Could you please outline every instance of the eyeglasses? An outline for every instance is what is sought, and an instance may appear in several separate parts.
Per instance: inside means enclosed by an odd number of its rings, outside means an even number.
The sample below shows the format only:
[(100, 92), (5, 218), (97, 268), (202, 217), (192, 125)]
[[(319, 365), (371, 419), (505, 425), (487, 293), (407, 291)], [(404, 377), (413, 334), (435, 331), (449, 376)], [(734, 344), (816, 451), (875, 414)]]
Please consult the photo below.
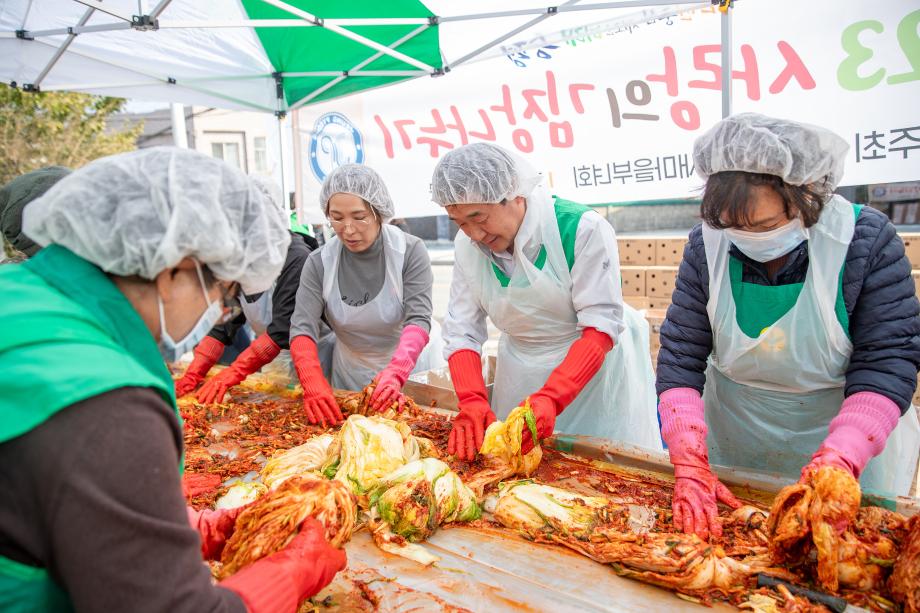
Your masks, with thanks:
[(337, 220), (327, 219), (329, 225), (333, 230), (340, 231), (344, 230), (349, 227), (352, 227), (359, 231), (362, 231), (368, 228), (371, 222), (371, 219), (350, 220), (349, 221), (343, 220)]

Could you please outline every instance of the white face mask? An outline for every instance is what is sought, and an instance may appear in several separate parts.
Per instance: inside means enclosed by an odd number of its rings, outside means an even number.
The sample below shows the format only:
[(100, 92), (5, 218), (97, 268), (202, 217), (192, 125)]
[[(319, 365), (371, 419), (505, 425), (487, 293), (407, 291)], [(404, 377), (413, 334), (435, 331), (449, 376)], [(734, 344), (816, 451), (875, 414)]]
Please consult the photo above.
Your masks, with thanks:
[(219, 301), (210, 301), (207, 292), (203, 276), (199, 264), (195, 261), (196, 268), (201, 288), (204, 294), (207, 308), (187, 335), (178, 341), (174, 341), (167, 331), (165, 324), (164, 307), (161, 297), (157, 295), (161, 331), (158, 346), (162, 355), (167, 362), (175, 362), (184, 354), (193, 350), (221, 318), (223, 311)]
[(808, 239), (809, 234), (800, 217), (796, 217), (787, 224), (775, 229), (765, 232), (752, 232), (729, 228), (723, 230), (732, 243), (743, 253), (754, 260), (763, 263), (769, 262), (789, 253), (803, 241)]

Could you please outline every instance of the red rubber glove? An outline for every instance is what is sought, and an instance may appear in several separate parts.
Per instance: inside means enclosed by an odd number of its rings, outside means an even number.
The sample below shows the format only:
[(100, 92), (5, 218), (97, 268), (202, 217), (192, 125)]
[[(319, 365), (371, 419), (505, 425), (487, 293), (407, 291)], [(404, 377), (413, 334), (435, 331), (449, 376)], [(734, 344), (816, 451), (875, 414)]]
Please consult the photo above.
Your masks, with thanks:
[(722, 530), (718, 517), (718, 501), (734, 509), (742, 505), (710, 470), (706, 440), (708, 429), (705, 422), (703, 401), (698, 391), (690, 388), (673, 388), (661, 394), (659, 401), (659, 412), (662, 424), (662, 435), (669, 447), (670, 461), (674, 465), (675, 483), (672, 505), (674, 526), (686, 533), (694, 533), (706, 540), (710, 535), (721, 538)]
[(458, 400), (459, 414), (453, 419), (448, 444), (448, 453), (462, 460), (472, 461), (478, 453), (483, 441), (485, 430), (496, 418), (490, 407), (482, 372), (481, 356), (472, 350), (459, 350), (449, 357), (448, 362), (453, 384)]
[(801, 481), (805, 482), (809, 477), (811, 472), (822, 466), (834, 466), (850, 472), (857, 480), (868, 462), (883, 451), (889, 436), (896, 426), (901, 415), (900, 410), (894, 402), (883, 395), (871, 392), (859, 392), (846, 398), (842, 404), (839, 414), (830, 422), (828, 435), (807, 465), (802, 469)]
[(187, 512), (189, 523), (199, 534), (201, 541), (201, 548), (202, 558), (206, 560), (215, 559), (219, 557), (228, 538), (232, 535), (237, 517), (245, 509), (246, 505), (234, 509), (196, 510), (191, 507), (187, 507)]
[(402, 331), (399, 343), (387, 367), (379, 373), (376, 379), (377, 384), (370, 401), (371, 408), (376, 411), (384, 410), (394, 402), (398, 402), (401, 410), (403, 401), (401, 390), (415, 366), (419, 356), (429, 342), (429, 333), (417, 325), (407, 325)]
[(281, 349), (267, 333), (263, 333), (254, 340), (234, 361), (230, 366), (213, 377), (204, 384), (196, 396), (197, 400), (201, 403), (213, 403), (221, 401), (229, 388), (239, 384), (248, 376), (257, 371), (277, 357)]
[(315, 595), (331, 582), (337, 572), (345, 568), (347, 559), (344, 551), (333, 547), (325, 540), (323, 525), (314, 518), (307, 518), (303, 523), (299, 532), (285, 548), (246, 567), (220, 583), (222, 587), (232, 590), (240, 596), (250, 613), (294, 613), (301, 602)]
[(323, 375), (319, 359), (317, 346), (314, 340), (308, 336), (297, 336), (292, 340), (290, 349), (293, 363), (303, 390), (304, 411), (310, 424), (319, 424), (325, 427), (341, 423), (344, 418), (334, 396), (332, 389)]
[(220, 358), (226, 346), (213, 337), (206, 336), (194, 350), (194, 356), (193, 360), (182, 377), (175, 382), (175, 395), (179, 398), (193, 391), (205, 377), (209, 371)]
[[(577, 396), (602, 366), (607, 353), (613, 348), (613, 341), (608, 335), (593, 328), (584, 328), (581, 337), (572, 344), (565, 358), (552, 372), (542, 388), (530, 396), (531, 406), (534, 412), (538, 437), (542, 440), (552, 435), (556, 418)], [(524, 424), (522, 440), (522, 453), (528, 453), (535, 445), (529, 428)]]

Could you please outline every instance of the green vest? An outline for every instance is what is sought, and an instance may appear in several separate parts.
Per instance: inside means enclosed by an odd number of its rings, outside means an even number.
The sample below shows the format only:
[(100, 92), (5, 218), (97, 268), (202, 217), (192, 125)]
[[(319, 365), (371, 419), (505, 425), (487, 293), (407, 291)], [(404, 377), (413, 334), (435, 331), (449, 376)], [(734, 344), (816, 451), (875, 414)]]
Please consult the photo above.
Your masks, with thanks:
[(307, 236), (313, 237), (314, 235), (311, 225), (299, 224), (296, 211), (291, 213), (289, 226), (291, 231), (297, 233)]
[[(559, 230), (564, 253), (569, 271), (573, 268), (575, 259), (575, 240), (579, 223), (583, 214), (591, 210), (591, 208), (574, 202), (554, 197), (554, 212)], [(492, 268), (495, 275), (503, 287), (507, 287), (510, 281), (509, 277), (503, 273), (499, 267), (493, 263)], [(546, 246), (542, 246), (533, 264), (542, 271), (546, 258)]]
[[(57, 244), (43, 249), (27, 262), (0, 267), (0, 283), (5, 299), (0, 302), (0, 426), (0, 444), (31, 431), (68, 406), (106, 392), (125, 387), (150, 387), (156, 389), (178, 414), (172, 378), (148, 329), (126, 298), (99, 268)], [(24, 565), (0, 556), (0, 612), (71, 611), (68, 596), (49, 578), (46, 569)]]
[[(729, 271), (732, 293), (736, 311), (736, 321), (742, 332), (750, 338), (757, 338), (791, 309), (795, 304), (805, 282), (774, 286), (769, 286), (743, 282), (743, 263), (732, 256), (729, 260)], [(849, 338), (849, 319), (843, 295), (843, 283), (844, 267), (841, 267), (835, 304), (836, 318)], [(854, 215), (858, 218), (863, 205), (853, 204)]]

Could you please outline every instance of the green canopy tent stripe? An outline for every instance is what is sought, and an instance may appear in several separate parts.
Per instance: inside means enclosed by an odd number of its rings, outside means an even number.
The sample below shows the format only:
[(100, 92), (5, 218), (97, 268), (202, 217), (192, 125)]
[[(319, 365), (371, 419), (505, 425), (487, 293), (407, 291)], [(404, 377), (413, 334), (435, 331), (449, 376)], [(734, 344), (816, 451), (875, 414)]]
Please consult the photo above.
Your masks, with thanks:
[[(423, 3), (416, 0), (360, 0), (345, 2), (326, 0), (293, 0), (271, 4), (261, 0), (240, 0), (243, 8), (250, 19), (288, 20), (297, 25), (290, 28), (254, 28), (269, 61), (280, 75), (284, 101), (279, 110), (300, 106), (305, 102), (314, 103), (355, 92), (397, 83), (426, 73), (423, 69), (345, 35), (332, 26), (319, 25), (305, 28), (300, 25), (310, 15), (320, 20), (358, 18), (429, 18), (434, 16)], [(393, 50), (435, 70), (442, 68), (437, 25), (350, 25), (348, 32)], [(362, 72), (381, 73), (399, 73), (362, 76)], [(304, 73), (333, 73), (324, 76), (304, 75)], [(343, 75), (343, 66), (349, 75)]]

